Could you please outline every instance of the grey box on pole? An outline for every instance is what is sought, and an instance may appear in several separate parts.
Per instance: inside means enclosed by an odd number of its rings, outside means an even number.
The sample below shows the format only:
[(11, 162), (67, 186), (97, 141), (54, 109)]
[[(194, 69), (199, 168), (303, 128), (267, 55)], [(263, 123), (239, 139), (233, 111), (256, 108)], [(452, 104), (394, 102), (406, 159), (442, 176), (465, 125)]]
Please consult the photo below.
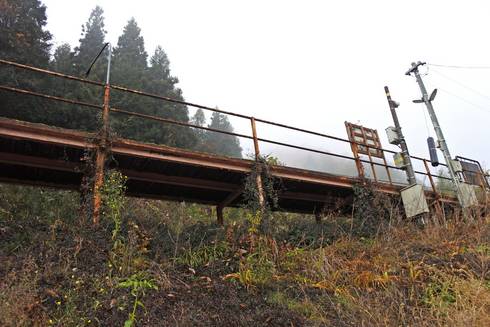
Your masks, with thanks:
[(471, 185), (466, 183), (462, 183), (459, 185), (460, 189), (462, 206), (464, 208), (471, 207), (477, 205), (478, 205), (478, 199), (476, 195), (474, 187)]
[(429, 210), (425, 195), (424, 190), (422, 186), (417, 184), (415, 184), (405, 188), (401, 190), (401, 194), (402, 200), (407, 218), (411, 218), (420, 214), (429, 212)]

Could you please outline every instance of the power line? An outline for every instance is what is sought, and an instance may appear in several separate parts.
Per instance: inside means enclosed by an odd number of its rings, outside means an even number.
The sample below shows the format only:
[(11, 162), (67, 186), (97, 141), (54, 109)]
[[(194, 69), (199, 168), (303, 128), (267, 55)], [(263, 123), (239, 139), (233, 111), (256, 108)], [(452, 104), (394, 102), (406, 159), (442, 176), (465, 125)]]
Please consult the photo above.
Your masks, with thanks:
[(489, 108), (483, 107), (468, 100), (463, 97), (460, 96), (448, 91), (444, 89), (438, 88), (440, 90), (447, 94), (457, 98), (466, 103), (475, 107), (476, 108), (486, 112), (486, 113), (490, 113), (490, 112)]
[(436, 70), (432, 69), (432, 72), (434, 72), (444, 78), (457, 84), (458, 84), (464, 88), (473, 92), (481, 96), (490, 100), (490, 96), (486, 95), (481, 92), (466, 85), (457, 80), (450, 77)]
[(427, 63), (427, 65), (431, 66), (447, 68), (462, 69), (490, 69), (490, 66), (465, 66), (451, 65), (447, 65), (437, 64)]

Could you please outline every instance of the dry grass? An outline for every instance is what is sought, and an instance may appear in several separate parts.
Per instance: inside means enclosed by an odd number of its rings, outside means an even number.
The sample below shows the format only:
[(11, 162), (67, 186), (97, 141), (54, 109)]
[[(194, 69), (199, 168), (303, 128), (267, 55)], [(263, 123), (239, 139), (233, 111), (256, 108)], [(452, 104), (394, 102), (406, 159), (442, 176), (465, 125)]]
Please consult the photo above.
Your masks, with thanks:
[(427, 226), (421, 228), (409, 223), (393, 223), (382, 228), (375, 228), (372, 236), (353, 232), (351, 217), (339, 217), (316, 225), (312, 218), (280, 213), (274, 216), (274, 231), (269, 237), (256, 237), (252, 246), (244, 211), (228, 210), (228, 226), (221, 228), (215, 225), (210, 209), (205, 207), (130, 199), (121, 221), (120, 235), (123, 246), (114, 246), (110, 221), (103, 222), (98, 230), (77, 223), (76, 199), (70, 195), (29, 190), (29, 203), (20, 189), (2, 191), (0, 186), (0, 326), (34, 326), (123, 325), (133, 301), (129, 291), (116, 285), (137, 273), (158, 285), (158, 290), (148, 289), (141, 299), (143, 306), (137, 309), (136, 326), (230, 326), (490, 326), (490, 218), (466, 222), (448, 221), (447, 226)]

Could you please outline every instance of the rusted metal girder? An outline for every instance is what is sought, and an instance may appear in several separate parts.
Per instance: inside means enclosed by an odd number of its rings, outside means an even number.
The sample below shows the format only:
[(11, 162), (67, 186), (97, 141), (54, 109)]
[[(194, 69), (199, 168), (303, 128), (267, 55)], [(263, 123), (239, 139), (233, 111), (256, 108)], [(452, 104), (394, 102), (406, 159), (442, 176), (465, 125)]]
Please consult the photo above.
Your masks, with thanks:
[[(159, 145), (146, 144), (122, 139), (115, 139), (112, 143), (111, 152), (117, 157), (140, 158), (146, 160), (160, 161), (189, 167), (193, 166), (197, 168), (228, 171), (245, 175), (250, 173), (254, 162), (250, 160), (229, 158)], [(22, 122), (9, 119), (0, 119), (0, 138), (14, 140), (23, 140), (40, 144), (79, 149), (93, 148), (96, 146), (88, 140), (95, 138), (94, 134), (50, 127), (44, 125)], [(271, 172), (274, 177), (319, 186), (330, 187), (334, 190), (343, 189), (349, 190), (360, 181), (356, 178), (346, 177), (282, 166), (271, 166)], [(124, 173), (131, 179), (165, 183), (173, 185), (179, 185), (197, 188), (212, 189), (225, 191), (230, 194), (238, 187), (223, 180), (218, 182), (164, 175), (132, 170), (125, 170)], [(62, 171), (76, 169), (74, 164), (66, 161), (40, 158), (15, 154), (0, 153), (1, 161), (14, 164), (56, 169)], [(287, 191), (280, 194), (283, 199), (303, 200), (318, 203), (324, 202), (326, 198), (322, 195)], [(381, 192), (397, 195), (401, 187), (379, 182), (377, 186)], [(441, 198), (441, 202), (453, 203), (455, 199)], [(129, 190), (130, 195), (139, 195), (133, 193)], [(198, 199), (187, 199), (191, 201)], [(169, 195), (164, 197), (169, 199)]]
[(228, 206), (234, 201), (243, 193), (244, 189), (243, 187), (239, 187), (230, 193), (227, 198), (226, 198), (218, 204), (216, 208), (217, 214), (217, 223), (222, 226), (224, 222), (223, 213), (224, 208)]

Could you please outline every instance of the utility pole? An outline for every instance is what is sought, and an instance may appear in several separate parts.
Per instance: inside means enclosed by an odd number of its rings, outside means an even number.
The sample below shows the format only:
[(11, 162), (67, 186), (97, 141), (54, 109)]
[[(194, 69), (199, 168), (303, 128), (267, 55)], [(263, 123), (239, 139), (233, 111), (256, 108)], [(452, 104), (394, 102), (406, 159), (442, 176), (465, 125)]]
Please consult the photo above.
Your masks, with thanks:
[(398, 137), (397, 141), (402, 151), (402, 155), (407, 176), (407, 179), (410, 185), (413, 185), (417, 183), (416, 179), (415, 174), (411, 160), (406, 142), (403, 134), (402, 133), (401, 127), (397, 116), (396, 109), (399, 105), (396, 101), (392, 100), (388, 87), (389, 86), (384, 87), (385, 92), (393, 119), (395, 126), (395, 130)]
[(418, 63), (413, 62), (410, 69), (405, 73), (409, 77), (413, 72), (422, 94), (422, 100), (416, 100), (416, 102), (423, 102), (426, 106), (433, 124), (434, 129), (438, 140), (438, 144), (442, 152), (449, 170), (450, 176), (454, 184), (460, 205), (464, 208), (471, 204), (467, 200), (467, 196), (463, 195), (462, 182), (457, 174), (453, 165), (453, 161), (436, 115), (432, 105), (432, 101), (436, 95), (435, 91), (429, 96), (419, 72), (418, 67), (427, 64), (419, 61)]

